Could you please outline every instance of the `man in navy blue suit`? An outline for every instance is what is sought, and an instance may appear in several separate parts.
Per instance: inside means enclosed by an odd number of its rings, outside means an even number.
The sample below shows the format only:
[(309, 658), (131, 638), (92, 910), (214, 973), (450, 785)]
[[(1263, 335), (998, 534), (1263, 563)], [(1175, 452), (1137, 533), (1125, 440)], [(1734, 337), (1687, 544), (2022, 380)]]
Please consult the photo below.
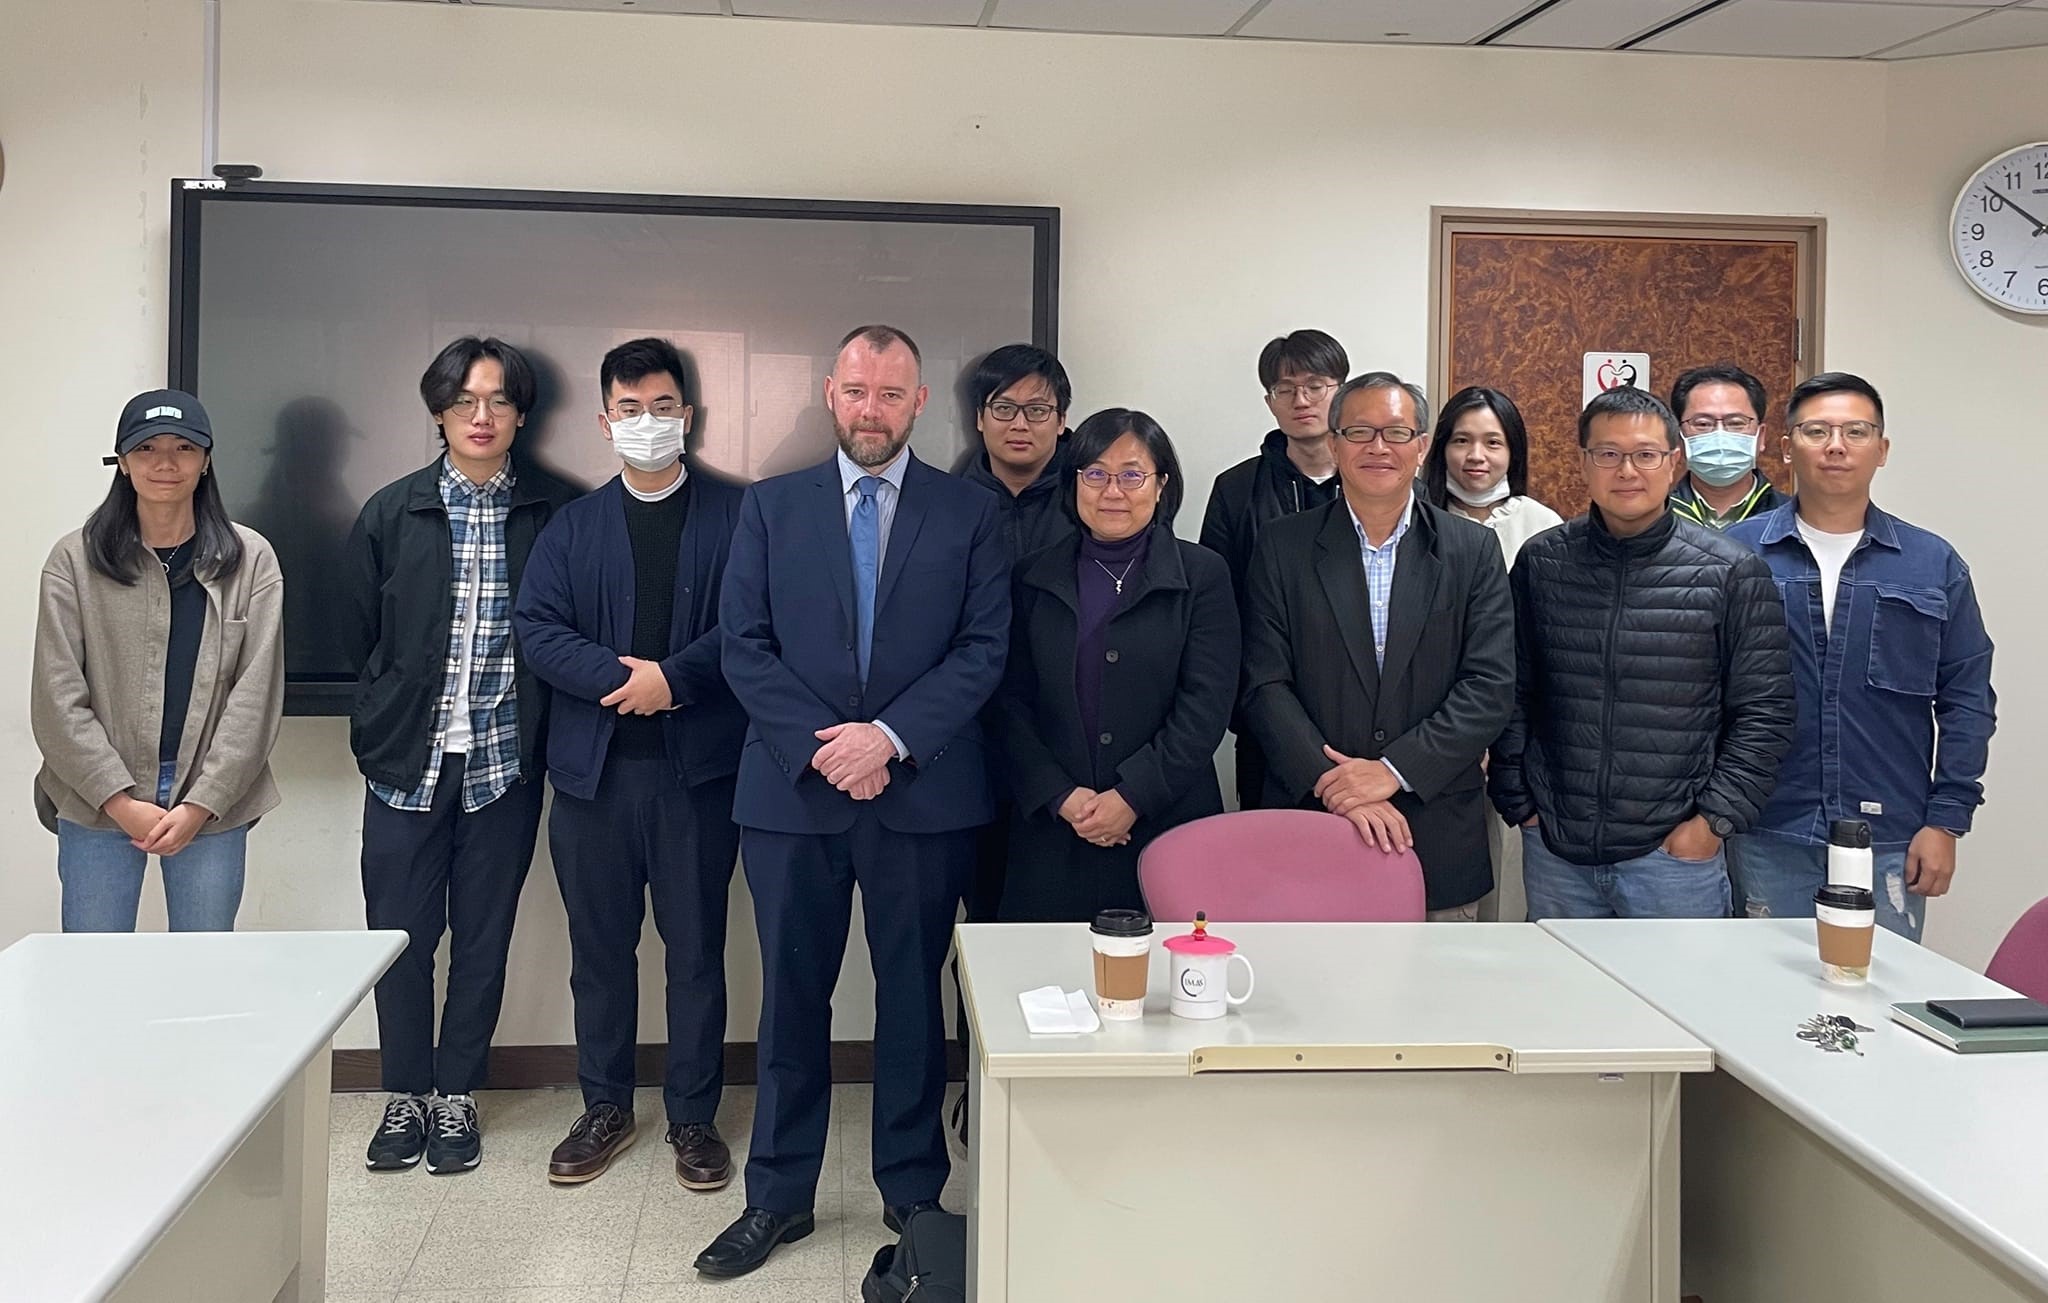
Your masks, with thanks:
[(735, 1277), (759, 1268), (776, 1246), (809, 1236), (830, 1111), (830, 1005), (844, 953), (854, 886), (859, 885), (876, 986), (873, 1170), (891, 1230), (937, 1202), (950, 1168), (939, 1117), (946, 1073), (939, 977), (972, 863), (975, 829), (994, 815), (979, 713), (1001, 681), (1009, 635), (1009, 567), (997, 500), (986, 490), (931, 468), (906, 451), (912, 425), (928, 399), (915, 344), (899, 330), (877, 324), (848, 333), (824, 387), (840, 451), (830, 462), (754, 485), (742, 503), (721, 599), (725, 675), (749, 718), (734, 803), (764, 962), (759, 1084), (743, 1214), (699, 1255), (695, 1267), (706, 1276)]
[(739, 838), (730, 812), (745, 718), (721, 673), (720, 584), (743, 491), (690, 464), (683, 451), (692, 415), (681, 357), (668, 341), (650, 338), (620, 344), (602, 361), (600, 431), (622, 462), (622, 475), (560, 509), (535, 543), (512, 617), (522, 653), (555, 694), (546, 758), (555, 793), (549, 827), (552, 856), (569, 926), (578, 1069), (585, 1109), (549, 1158), (550, 1181), (577, 1184), (599, 1177), (636, 1137), (633, 1097), (639, 985), (636, 954), (649, 898), (665, 946), (667, 1038), (663, 1107), (678, 1180), (686, 1189), (716, 1190), (731, 1180), (730, 1151), (716, 1129), (726, 1014), (725, 947), (728, 898)]

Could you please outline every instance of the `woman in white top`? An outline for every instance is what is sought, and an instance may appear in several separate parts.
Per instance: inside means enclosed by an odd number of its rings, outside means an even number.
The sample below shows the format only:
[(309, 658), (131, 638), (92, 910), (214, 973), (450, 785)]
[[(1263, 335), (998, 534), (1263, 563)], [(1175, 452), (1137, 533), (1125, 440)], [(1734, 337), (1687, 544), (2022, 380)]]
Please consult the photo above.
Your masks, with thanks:
[(1562, 523), (1561, 516), (1526, 493), (1528, 454), (1525, 422), (1510, 397), (1498, 390), (1474, 386), (1459, 391), (1448, 401), (1436, 423), (1423, 471), (1423, 495), (1428, 502), (1482, 523), (1497, 534), (1507, 566), (1512, 567), (1522, 544), (1539, 532)]
[[(1423, 495), (1431, 503), (1485, 525), (1497, 535), (1507, 567), (1512, 568), (1523, 544), (1536, 534), (1563, 522), (1554, 510), (1526, 494), (1528, 452), (1525, 422), (1510, 398), (1499, 390), (1474, 386), (1453, 394), (1437, 420), (1422, 473)], [(1520, 843), (1496, 815), (1488, 819), (1489, 844), (1497, 888), (1479, 902), (1479, 917), (1485, 920), (1523, 921), (1527, 915), (1521, 868)]]

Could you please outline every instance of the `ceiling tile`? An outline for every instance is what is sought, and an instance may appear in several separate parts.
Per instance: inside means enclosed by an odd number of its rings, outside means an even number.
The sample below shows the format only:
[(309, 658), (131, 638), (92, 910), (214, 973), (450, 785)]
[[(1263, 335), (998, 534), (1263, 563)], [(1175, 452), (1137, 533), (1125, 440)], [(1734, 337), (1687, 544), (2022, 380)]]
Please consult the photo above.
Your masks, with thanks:
[(911, 25), (972, 26), (978, 24), (983, 7), (982, 0), (732, 0), (732, 13), (744, 17), (790, 18), (847, 23)]
[(618, 12), (624, 13), (719, 14), (721, 10), (717, 0), (464, 0), (470, 5), (540, 9)]
[(1239, 31), (1242, 36), (1349, 42), (1385, 42), (1459, 44), (1471, 42), (1537, 7), (1541, 0), (1273, 0)]
[(1883, 52), (1881, 58), (1908, 58), (2035, 46), (2048, 46), (2048, 12), (2036, 8), (1999, 11)]
[(1098, 33), (1210, 36), (1225, 34), (1252, 6), (1255, 0), (998, 0), (989, 25), (995, 27)]
[(1815, 3), (1845, 4), (1912, 4), (1927, 7), (1945, 7), (1958, 9), (1983, 11), (2014, 2), (2011, 0), (1814, 0)]
[(1608, 49), (1653, 30), (1682, 13), (1698, 7), (1702, 0), (1565, 0), (1511, 30), (1492, 44), (1506, 46), (1539, 46), (1569, 48)]
[(1956, 23), (1964, 15), (1951, 6), (1898, 3), (1839, 3), (1834, 0), (1736, 0), (1659, 35), (1634, 48), (1671, 52), (1798, 57), (1861, 57)]

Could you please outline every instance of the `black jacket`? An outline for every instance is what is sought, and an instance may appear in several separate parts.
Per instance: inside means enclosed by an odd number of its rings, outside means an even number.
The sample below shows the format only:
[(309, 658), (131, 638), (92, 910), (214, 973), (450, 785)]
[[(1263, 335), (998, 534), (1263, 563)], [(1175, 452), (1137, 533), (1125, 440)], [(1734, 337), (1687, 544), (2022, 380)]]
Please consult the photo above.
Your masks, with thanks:
[(1747, 546), (1668, 512), (1642, 534), (1620, 540), (1607, 531), (1596, 509), (1525, 543), (1510, 579), (1516, 608), (1519, 691), (1515, 716), (1493, 750), (1489, 773), (1492, 800), (1510, 824), (1539, 814), (1545, 844), (1560, 857), (1585, 865), (1607, 864), (1654, 851), (1676, 825), (1697, 813), (1726, 820), (1737, 833), (1750, 828), (1771, 791), (1795, 721), (1783, 607), (1769, 569)]
[(1003, 535), (1013, 567), (1048, 545), (1074, 536), (1076, 527), (1062, 500), (1062, 493), (1071, 494), (1074, 490), (1068, 475), (1068, 435), (1062, 432), (1050, 461), (1033, 483), (1016, 495), (993, 473), (986, 448), (973, 451), (956, 468), (957, 475), (994, 493), (1000, 504)]
[[(1019, 921), (1083, 921), (1102, 908), (1138, 906), (1136, 861), (1145, 843), (1174, 826), (1223, 811), (1213, 756), (1225, 729), (1238, 680), (1240, 627), (1224, 564), (1215, 555), (1156, 526), (1146, 562), (1109, 617), (1098, 737), (1085, 736), (1074, 689), (1078, 632), (1078, 534), (1036, 555), (1015, 577), (1010, 661), (998, 703), (1002, 766), (1015, 807), (1009, 840), (1010, 864), (1000, 918)], [(1101, 791), (1118, 788), (1139, 815), (1127, 845), (1103, 849), (1084, 842), (1056, 814), (1057, 805), (1078, 785)]]
[[(363, 775), (373, 782), (410, 791), (425, 773), (436, 705), (444, 684), (452, 615), (452, 543), (447, 513), (438, 488), (443, 462), (438, 459), (377, 491), (364, 505), (347, 543), (339, 622), (343, 653), (359, 675), (350, 724), (351, 746)], [(505, 528), (510, 595), (517, 595), (528, 556), (539, 533), (557, 508), (578, 496), (579, 490), (534, 466), (514, 461), (515, 480)], [(515, 638), (515, 685), (521, 779), (538, 777), (548, 691), (518, 653)]]
[[(1287, 455), (1288, 440), (1278, 428), (1265, 435), (1259, 454), (1222, 472), (1214, 482), (1199, 536), (1200, 543), (1226, 559), (1240, 613), (1247, 609), (1246, 576), (1259, 536), (1268, 522), (1334, 501), (1341, 489), (1336, 475), (1319, 484), (1302, 474)], [(1234, 714), (1231, 726), (1236, 733), (1236, 785), (1241, 809), (1258, 808), (1264, 801), (1266, 760), (1240, 714)]]
[(1418, 501), (1410, 527), (1397, 552), (1383, 666), (1375, 659), (1368, 590), (1356, 527), (1342, 500), (1267, 527), (1248, 577), (1243, 714), (1267, 754), (1267, 806), (1321, 808), (1313, 784), (1334, 764), (1322, 753), (1325, 743), (1349, 757), (1389, 760), (1412, 788), (1391, 798), (1408, 822), (1424, 872), (1428, 908), (1455, 908), (1479, 899), (1492, 887), (1481, 758), (1508, 719), (1514, 699), (1514, 614), (1499, 543), (1487, 528)]

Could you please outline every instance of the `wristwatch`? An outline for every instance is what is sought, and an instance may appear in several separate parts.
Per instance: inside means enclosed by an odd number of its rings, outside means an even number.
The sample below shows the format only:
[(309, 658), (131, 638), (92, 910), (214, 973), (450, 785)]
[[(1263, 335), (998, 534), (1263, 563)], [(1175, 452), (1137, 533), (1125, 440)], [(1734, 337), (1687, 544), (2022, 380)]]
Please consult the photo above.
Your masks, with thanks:
[(1716, 837), (1724, 840), (1733, 835), (1736, 830), (1732, 821), (1723, 816), (1712, 814), (1703, 815), (1710, 830)]

